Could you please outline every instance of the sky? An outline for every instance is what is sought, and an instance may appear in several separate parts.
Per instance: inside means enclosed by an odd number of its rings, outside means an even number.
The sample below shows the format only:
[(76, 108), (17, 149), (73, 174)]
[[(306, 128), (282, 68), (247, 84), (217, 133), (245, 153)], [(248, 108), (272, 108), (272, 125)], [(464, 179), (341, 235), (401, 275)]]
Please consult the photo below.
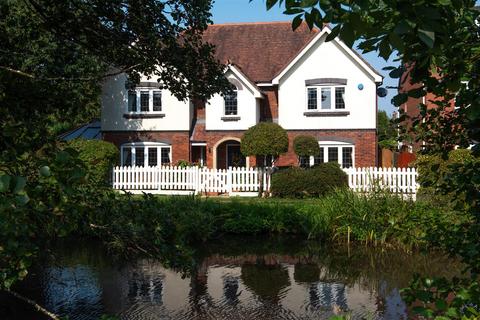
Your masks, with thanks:
[[(249, 22), (289, 21), (294, 17), (282, 14), (283, 10), (276, 6), (269, 11), (266, 11), (265, 0), (254, 0), (250, 3), (249, 0), (215, 0), (212, 11), (212, 19), (214, 23)], [(385, 66), (398, 65), (398, 62), (386, 61), (378, 56), (377, 52), (373, 52), (362, 56), (384, 77), (383, 87), (392, 86), (397, 86), (398, 79), (392, 79), (388, 77), (388, 72), (382, 70)], [(378, 101), (379, 109), (387, 111), (390, 114), (397, 109), (391, 103), (392, 97), (396, 95), (397, 89), (388, 89), (388, 95), (384, 98), (379, 97)]]

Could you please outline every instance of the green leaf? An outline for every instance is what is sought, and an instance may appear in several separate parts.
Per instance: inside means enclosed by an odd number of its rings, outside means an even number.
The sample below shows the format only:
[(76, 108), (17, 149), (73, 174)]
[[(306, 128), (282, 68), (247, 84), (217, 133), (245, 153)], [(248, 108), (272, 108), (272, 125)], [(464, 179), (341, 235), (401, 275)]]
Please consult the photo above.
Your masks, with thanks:
[(394, 68), (389, 74), (390, 77), (396, 79), (396, 78), (400, 78), (403, 75), (404, 69), (401, 65), (400, 67)]
[(19, 195), (15, 197), (15, 199), (17, 203), (17, 204), (22, 206), (27, 204), (29, 201), (30, 200), (28, 196), (26, 195)]
[(23, 177), (18, 176), (20, 177), (15, 177), (15, 186), (13, 190), (13, 193), (17, 194), (23, 191), (26, 184), (26, 179)]
[(401, 93), (392, 98), (392, 102), (395, 106), (399, 106), (406, 102), (408, 99), (408, 95), (405, 93)]
[(11, 176), (7, 175), (4, 175), (0, 176), (0, 192), (5, 192), (9, 191), (10, 187)]
[(336, 25), (327, 36), (325, 41), (327, 42), (331, 41), (336, 38), (339, 34), (341, 29), (341, 27), (340, 25)]
[(266, 3), (267, 10), (269, 10), (279, 1), (277, 0), (267, 0)]
[(352, 47), (355, 40), (355, 34), (353, 29), (351, 25), (349, 24), (344, 24), (344, 25), (340, 32), (340, 36), (343, 42), (345, 42), (346, 45), (351, 48)]
[(433, 48), (435, 40), (435, 33), (432, 31), (425, 30), (423, 29), (419, 29), (418, 32), (419, 37), (429, 48)]
[(442, 311), (447, 309), (448, 306), (445, 300), (441, 299), (437, 299), (435, 303), (435, 305), (438, 310), (442, 310)]
[(50, 176), (51, 174), (50, 168), (47, 166), (42, 166), (39, 171), (40, 171), (40, 175), (46, 177)]
[(293, 19), (292, 24), (292, 30), (295, 31), (301, 24), (303, 20), (301, 13), (300, 15), (298, 15)]
[(300, 6), (304, 8), (311, 7), (315, 6), (318, 2), (320, 0), (302, 0), (300, 4)]

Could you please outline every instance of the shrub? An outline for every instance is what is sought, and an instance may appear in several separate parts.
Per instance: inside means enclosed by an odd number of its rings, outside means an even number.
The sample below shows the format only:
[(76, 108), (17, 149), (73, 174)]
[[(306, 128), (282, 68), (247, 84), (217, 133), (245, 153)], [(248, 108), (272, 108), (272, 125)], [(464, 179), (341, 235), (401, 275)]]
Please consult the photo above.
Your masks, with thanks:
[[(441, 205), (450, 206), (453, 202), (454, 195), (446, 193), (443, 190), (442, 185), (450, 178), (456, 174), (459, 165), (463, 165), (468, 162), (480, 163), (480, 159), (476, 158), (469, 149), (457, 149), (449, 152), (448, 156), (445, 160), (439, 155), (420, 155), (414, 163), (419, 175), (418, 180), (421, 187), (418, 193), (419, 198), (432, 201)], [(465, 196), (456, 194), (455, 197), (461, 199)]]
[(119, 152), (116, 146), (108, 142), (100, 140), (95, 140), (75, 139), (68, 142), (67, 146), (72, 148), (79, 153), (78, 157), (84, 162), (88, 171), (87, 178), (88, 176), (89, 181), (96, 183), (107, 184), (109, 180), (112, 167), (118, 163), (119, 156)]
[(241, 142), (241, 152), (246, 156), (269, 156), (278, 157), (279, 155), (288, 151), (288, 136), (286, 131), (282, 127), (275, 123), (267, 122), (261, 122), (256, 125), (248, 129), (243, 136)]
[(291, 168), (280, 171), (272, 175), (271, 191), (273, 196), (282, 197), (316, 197), (324, 195), (337, 188), (344, 188), (348, 186), (347, 174), (335, 163), (325, 163), (309, 169)]
[(320, 148), (317, 140), (312, 136), (307, 136), (302, 135), (295, 137), (293, 144), (294, 151), (297, 156), (302, 157), (317, 155), (320, 153)]

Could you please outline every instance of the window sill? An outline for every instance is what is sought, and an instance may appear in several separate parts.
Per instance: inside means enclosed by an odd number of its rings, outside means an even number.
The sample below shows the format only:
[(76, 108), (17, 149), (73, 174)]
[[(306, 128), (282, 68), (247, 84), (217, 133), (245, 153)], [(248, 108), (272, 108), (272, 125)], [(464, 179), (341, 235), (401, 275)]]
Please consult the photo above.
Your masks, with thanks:
[(147, 119), (162, 118), (166, 117), (164, 113), (127, 113), (123, 115), (124, 118), (129, 119)]
[(343, 116), (347, 116), (351, 113), (348, 111), (306, 111), (308, 112), (304, 112), (304, 116), (311, 117), (330, 117)]
[(225, 121), (239, 121), (241, 119), (240, 116), (224, 116), (220, 118), (222, 119), (220, 120)]

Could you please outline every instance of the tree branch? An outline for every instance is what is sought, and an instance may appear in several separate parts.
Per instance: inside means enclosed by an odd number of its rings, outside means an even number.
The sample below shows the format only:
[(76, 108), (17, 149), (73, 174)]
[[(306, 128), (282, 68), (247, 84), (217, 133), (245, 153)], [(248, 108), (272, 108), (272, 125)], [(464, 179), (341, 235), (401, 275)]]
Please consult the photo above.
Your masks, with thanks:
[(49, 317), (50, 319), (55, 320), (60, 320), (60, 317), (55, 314), (51, 312), (50, 312), (43, 307), (38, 304), (34, 301), (19, 294), (13, 291), (7, 290), (4, 291), (10, 294), (16, 298), (32, 306), (36, 311), (41, 313)]
[(18, 75), (26, 77), (37, 80), (56, 81), (85, 81), (100, 80), (109, 77), (121, 74), (134, 68), (138, 66), (138, 64), (132, 66), (123, 68), (118, 71), (113, 72), (104, 74), (100, 77), (36, 77), (35, 75), (19, 70), (4, 66), (0, 66), (0, 69), (2, 69)]

